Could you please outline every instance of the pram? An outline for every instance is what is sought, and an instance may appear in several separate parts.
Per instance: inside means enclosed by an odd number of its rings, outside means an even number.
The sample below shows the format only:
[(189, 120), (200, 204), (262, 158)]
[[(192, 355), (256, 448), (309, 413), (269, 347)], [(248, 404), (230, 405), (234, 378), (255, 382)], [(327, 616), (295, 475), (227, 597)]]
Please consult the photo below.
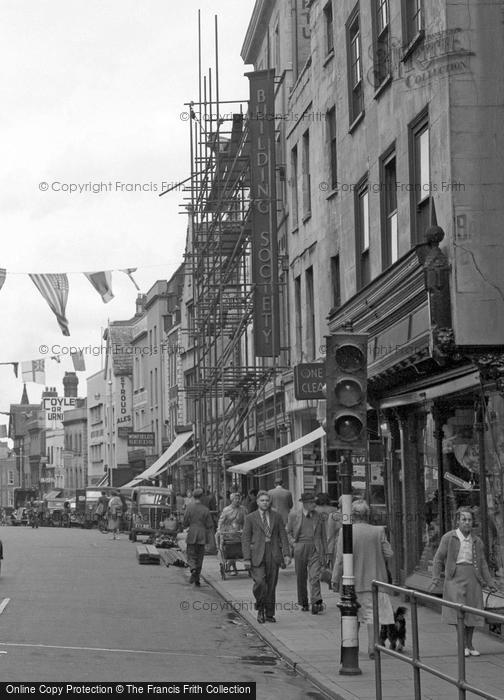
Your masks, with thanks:
[(243, 559), (241, 540), (241, 531), (228, 532), (218, 533), (217, 539), (217, 555), (219, 560), (221, 577), (223, 581), (231, 572), (247, 572), (250, 577), (251, 573), (248, 567), (238, 568), (237, 563)]

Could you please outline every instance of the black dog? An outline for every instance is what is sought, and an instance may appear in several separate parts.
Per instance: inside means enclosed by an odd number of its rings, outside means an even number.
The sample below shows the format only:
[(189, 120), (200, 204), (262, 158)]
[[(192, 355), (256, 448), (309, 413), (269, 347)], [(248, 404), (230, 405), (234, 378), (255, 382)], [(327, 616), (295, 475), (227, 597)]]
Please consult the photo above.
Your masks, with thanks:
[(394, 624), (385, 625), (381, 625), (380, 636), (380, 644), (384, 646), (387, 639), (389, 640), (389, 644), (391, 649), (401, 652), (405, 648), (406, 632), (406, 617), (407, 609), (404, 607), (398, 607), (394, 614)]

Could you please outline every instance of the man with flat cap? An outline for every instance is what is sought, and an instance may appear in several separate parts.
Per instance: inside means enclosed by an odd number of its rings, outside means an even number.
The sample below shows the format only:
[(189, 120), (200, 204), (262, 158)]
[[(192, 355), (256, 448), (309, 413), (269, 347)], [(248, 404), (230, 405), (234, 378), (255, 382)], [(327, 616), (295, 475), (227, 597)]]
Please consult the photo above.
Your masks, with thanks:
[(283, 487), (283, 481), (281, 477), (277, 477), (275, 480), (275, 487), (268, 491), (271, 501), (271, 507), (281, 515), (285, 526), (287, 522), (288, 516), (293, 506), (293, 500), (291, 492)]
[(310, 594), (311, 610), (312, 614), (317, 614), (323, 610), (320, 582), (321, 572), (327, 561), (327, 544), (325, 522), (321, 514), (315, 510), (316, 502), (314, 493), (302, 493), (300, 500), (302, 506), (298, 511), (290, 512), (286, 528), (289, 541), (294, 551), (294, 559), (297, 582), (297, 591), (298, 603), (303, 611), (309, 611), (308, 586)]

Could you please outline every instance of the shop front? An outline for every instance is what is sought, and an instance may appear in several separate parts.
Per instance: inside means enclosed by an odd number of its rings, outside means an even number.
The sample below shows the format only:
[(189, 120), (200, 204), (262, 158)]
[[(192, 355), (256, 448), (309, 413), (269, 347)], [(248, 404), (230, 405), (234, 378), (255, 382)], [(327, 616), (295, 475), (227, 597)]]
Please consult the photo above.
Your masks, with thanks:
[[(385, 522), (395, 555), (392, 574), (395, 581), (426, 592), (430, 584), (433, 557), (442, 535), (455, 525), (457, 507), (470, 506), (474, 512), (477, 532), (483, 539), (491, 571), (504, 589), (504, 391), (500, 391), (504, 369), (500, 353), (490, 356), (482, 349), (456, 348), (451, 324), (449, 264), (439, 247), (442, 232), (436, 226), (435, 235), (427, 236), (427, 243), (416, 247), (329, 317), (329, 327), (334, 333), (350, 326), (355, 333), (368, 333), (368, 424), (369, 444), (365, 460), (365, 495), (370, 501), (374, 522)], [(358, 465), (354, 459), (354, 476)]]

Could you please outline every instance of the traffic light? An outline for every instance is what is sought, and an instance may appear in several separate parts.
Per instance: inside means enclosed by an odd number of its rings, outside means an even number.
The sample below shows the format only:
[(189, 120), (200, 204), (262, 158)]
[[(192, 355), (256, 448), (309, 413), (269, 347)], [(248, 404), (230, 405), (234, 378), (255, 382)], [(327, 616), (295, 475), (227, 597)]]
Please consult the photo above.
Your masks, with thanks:
[(327, 387), (326, 410), (327, 449), (351, 450), (366, 448), (367, 442), (366, 418), (367, 414), (367, 335), (346, 332), (326, 336), (326, 383)]

